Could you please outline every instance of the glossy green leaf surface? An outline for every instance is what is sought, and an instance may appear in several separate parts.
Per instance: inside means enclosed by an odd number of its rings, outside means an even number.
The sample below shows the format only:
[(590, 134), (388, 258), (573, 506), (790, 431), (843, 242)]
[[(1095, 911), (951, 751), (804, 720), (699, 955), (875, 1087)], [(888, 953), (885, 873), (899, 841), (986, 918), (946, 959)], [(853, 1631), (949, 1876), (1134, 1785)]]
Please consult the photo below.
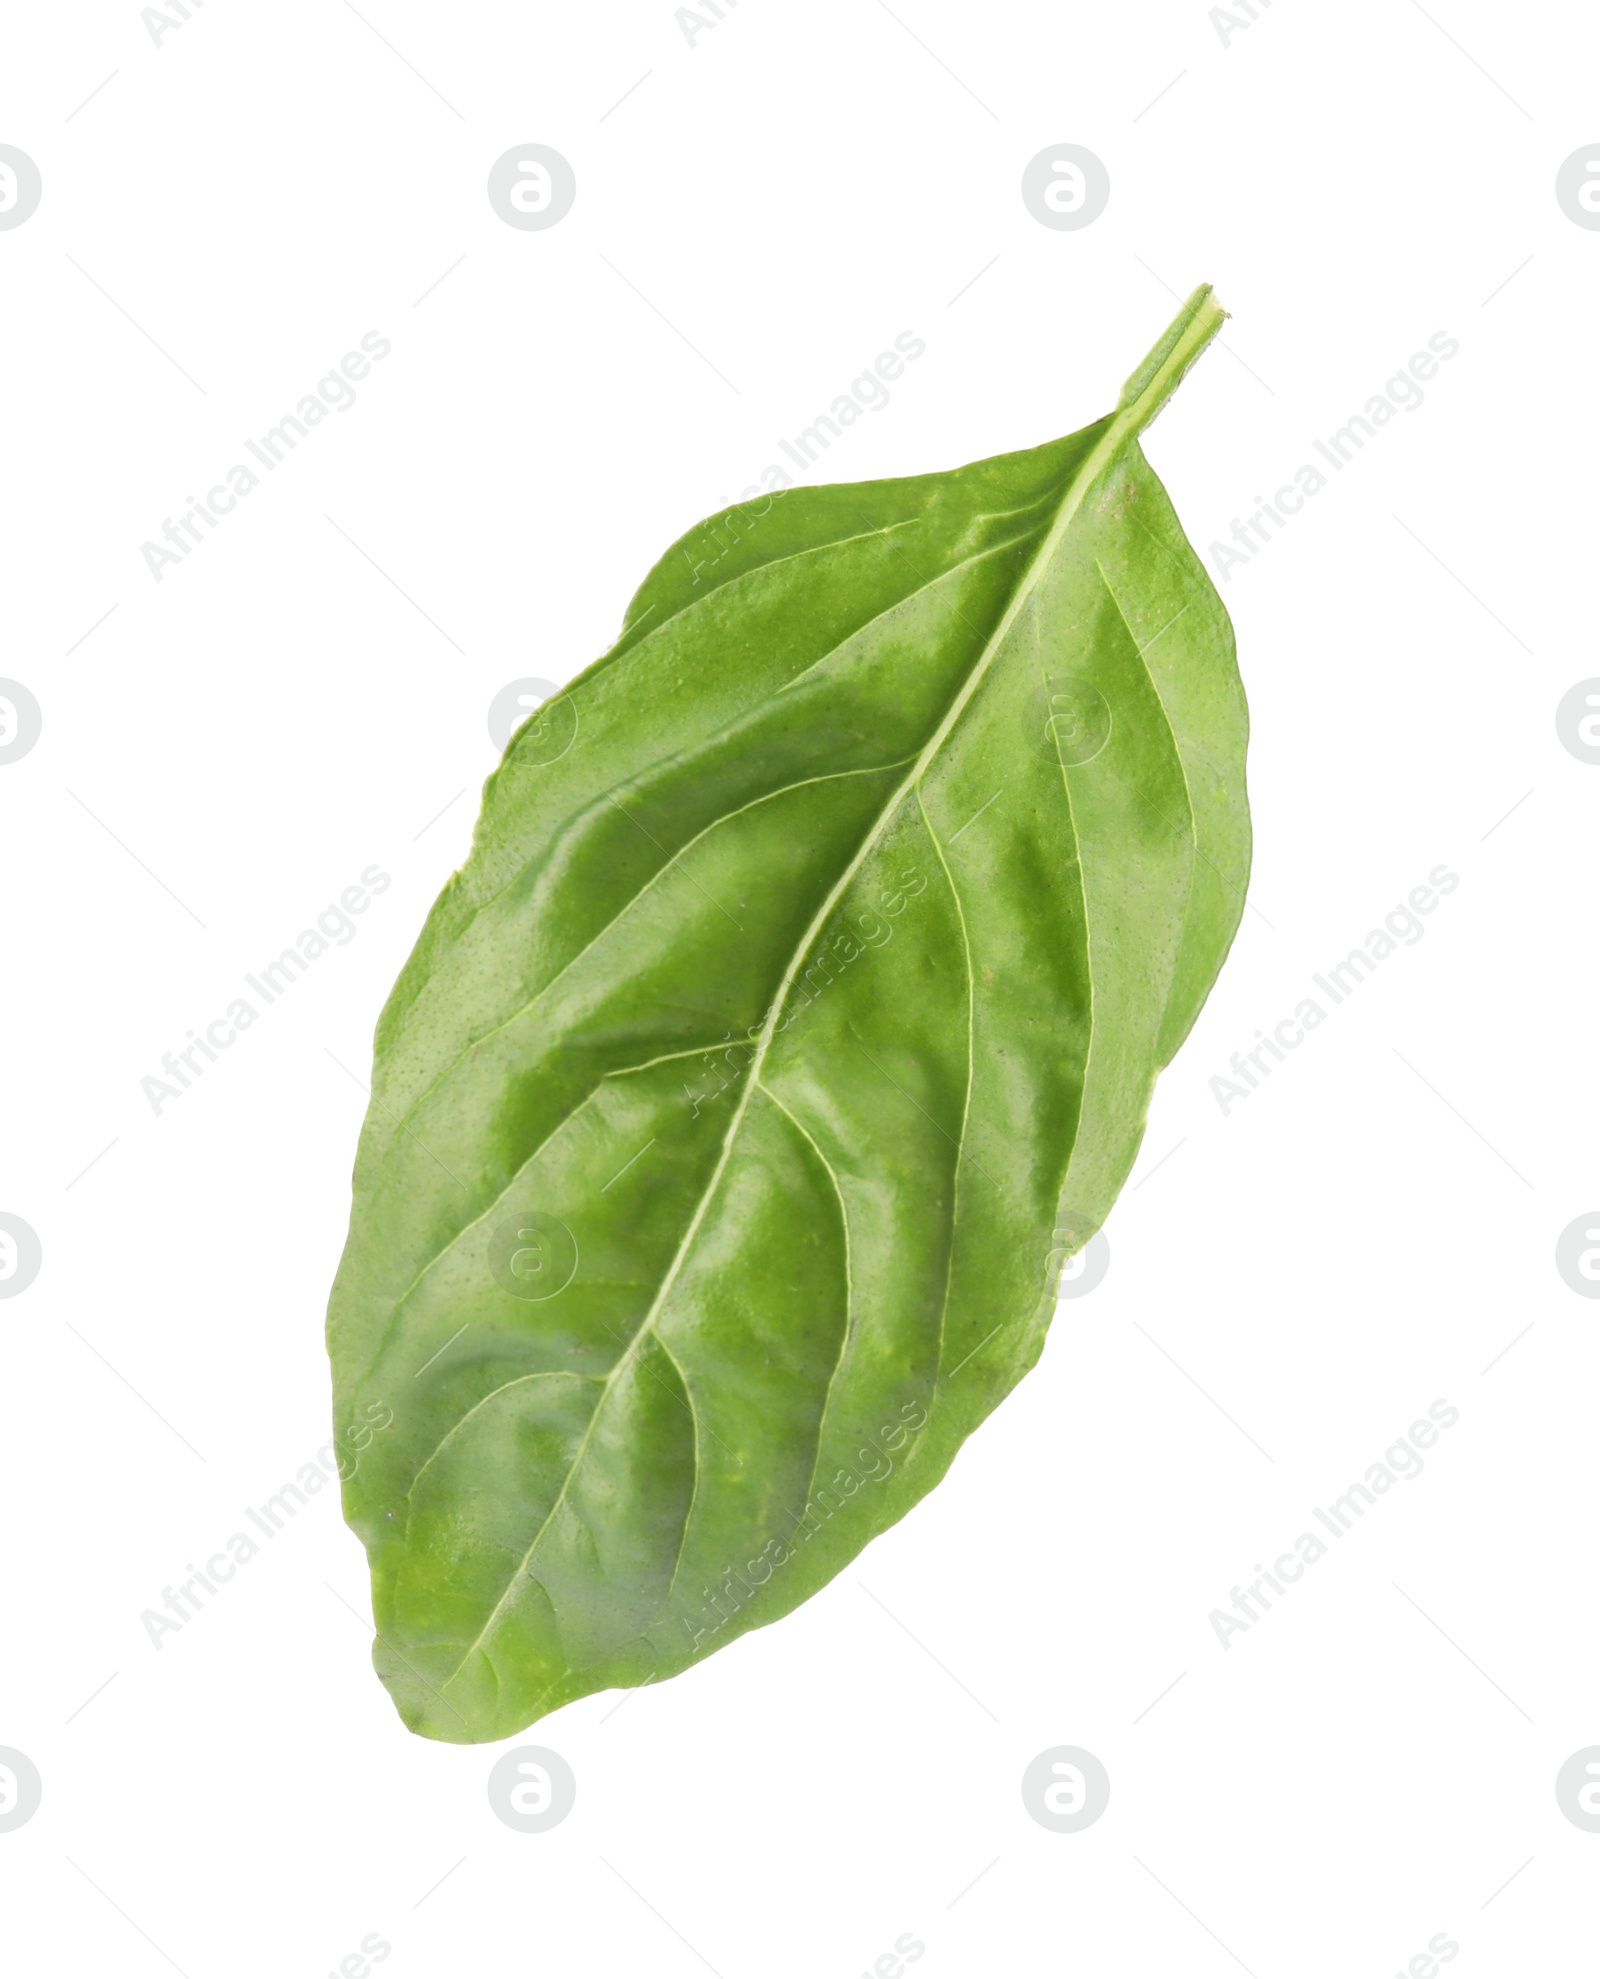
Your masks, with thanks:
[(960, 1445), (1038, 1358), (1062, 1261), (1100, 1226), (1135, 1158), (1155, 1077), (1186, 1035), (1234, 936), (1247, 879), (1246, 716), (1227, 617), (1137, 439), (1223, 319), (1205, 288), (1195, 293), (1104, 420), (1039, 448), (917, 478), (794, 490), (711, 519), (673, 546), (644, 582), (614, 647), (520, 729), (487, 786), (470, 860), (443, 891), (384, 1011), (329, 1329), (339, 1425), (393, 1415), (345, 1479), (345, 1510), (371, 1559), (379, 1671), (409, 1727), (445, 1741), (498, 1740), (584, 1693), (665, 1678), (802, 1602), (939, 1481)]

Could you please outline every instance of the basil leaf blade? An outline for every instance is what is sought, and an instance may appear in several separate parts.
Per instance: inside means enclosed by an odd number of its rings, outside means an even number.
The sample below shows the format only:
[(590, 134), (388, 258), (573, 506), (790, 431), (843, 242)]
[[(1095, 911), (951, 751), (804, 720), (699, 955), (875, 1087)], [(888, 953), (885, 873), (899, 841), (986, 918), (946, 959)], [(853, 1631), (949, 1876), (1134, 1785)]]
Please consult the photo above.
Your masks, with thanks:
[(1236, 931), (1247, 877), (1246, 716), (1227, 616), (1137, 441), (1223, 319), (1201, 288), (1132, 377), (1114, 413), (1068, 438), (940, 475), (790, 491), (691, 530), (645, 579), (614, 648), (520, 729), (487, 786), (471, 857), (442, 893), (381, 1017), (350, 1232), (330, 1304), (328, 1336), (346, 1464), (345, 1510), (372, 1563), (378, 1668), (408, 1726), (445, 1741), (498, 1740), (576, 1696), (669, 1676), (802, 1602), (939, 1481), (960, 1445), (1039, 1356), (1060, 1264), (1100, 1227), (1135, 1157), (1154, 1080), (1191, 1026)]

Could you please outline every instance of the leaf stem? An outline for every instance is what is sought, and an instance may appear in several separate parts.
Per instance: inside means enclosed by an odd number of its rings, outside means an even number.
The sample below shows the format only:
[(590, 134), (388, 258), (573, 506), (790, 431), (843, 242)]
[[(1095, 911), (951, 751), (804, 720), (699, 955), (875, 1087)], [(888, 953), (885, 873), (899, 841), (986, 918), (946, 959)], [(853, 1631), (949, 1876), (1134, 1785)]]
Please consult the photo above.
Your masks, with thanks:
[(1117, 415), (1134, 414), (1124, 424), (1134, 435), (1144, 430), (1160, 412), (1194, 362), (1219, 331), (1227, 316), (1209, 284), (1201, 284), (1191, 293), (1166, 331), (1125, 383), (1116, 408)]

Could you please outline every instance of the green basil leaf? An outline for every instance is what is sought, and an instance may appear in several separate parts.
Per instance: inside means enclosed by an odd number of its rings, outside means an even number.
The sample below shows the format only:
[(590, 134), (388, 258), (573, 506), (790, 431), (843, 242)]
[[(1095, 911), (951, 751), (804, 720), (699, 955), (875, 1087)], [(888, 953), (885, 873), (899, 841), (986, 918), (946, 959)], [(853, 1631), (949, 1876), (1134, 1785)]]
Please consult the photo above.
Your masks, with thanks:
[(1137, 441), (1224, 317), (1207, 287), (1193, 295), (1106, 417), (1067, 438), (937, 475), (796, 490), (713, 517), (676, 543), (643, 583), (614, 648), (521, 727), (487, 785), (471, 856), (440, 897), (381, 1017), (349, 1235), (328, 1315), (348, 1518), (370, 1554), (380, 1673), (409, 1727), (445, 1741), (499, 1740), (581, 1694), (664, 1678), (796, 1606), (913, 1505), (1040, 1353), (1061, 1263), (1099, 1228), (1136, 1154), (1155, 1077), (1186, 1035), (1233, 939), (1247, 878), (1246, 717), (1227, 616)]

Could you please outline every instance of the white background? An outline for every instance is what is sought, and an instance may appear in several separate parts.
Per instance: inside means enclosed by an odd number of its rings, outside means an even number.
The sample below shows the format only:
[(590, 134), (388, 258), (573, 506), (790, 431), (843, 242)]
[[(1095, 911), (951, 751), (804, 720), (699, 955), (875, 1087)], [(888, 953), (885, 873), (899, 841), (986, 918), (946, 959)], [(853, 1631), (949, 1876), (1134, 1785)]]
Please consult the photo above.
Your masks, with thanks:
[[(7, 672), (39, 697), (43, 740), (0, 774), (9, 948), (1, 1205), (40, 1232), (43, 1272), (0, 1312), (0, 1739), (40, 1768), (42, 1811), (0, 1841), (0, 1942), (16, 1973), (317, 1979), (376, 1931), (395, 1977), (478, 1972), (851, 1979), (912, 1932), (925, 1974), (1391, 1975), (1443, 1931), (1462, 1976), (1588, 1969), (1599, 1841), (1561, 1816), (1555, 1770), (1599, 1737), (1593, 1525), (1597, 1309), (1557, 1276), (1556, 1237), (1594, 1204), (1593, 834), (1600, 775), (1559, 746), (1555, 704), (1599, 666), (1593, 644), (1594, 309), (1600, 241), (1557, 207), (1556, 168), (1595, 135), (1593, 16), (1453, 0), (1349, 10), (1282, 0), (1224, 41), (1199, 0), (1110, 7), (747, 0), (691, 43), (663, 0), (585, 8), (211, 1), (155, 44), (133, 5), (87, 0), (9, 20), (0, 131), (43, 171), (39, 212), (1, 239)], [(1212, 280), (1235, 318), (1150, 436), (1148, 451), (1202, 553), (1442, 329), (1461, 353), (1261, 554), (1224, 583), (1252, 708), (1253, 907), (1194, 1035), (1163, 1080), (1099, 1289), (1062, 1307), (1042, 1362), (929, 1499), (806, 1608), (662, 1687), (580, 1701), (533, 1731), (577, 1772), (576, 1812), (541, 1837), (497, 1822), (483, 1786), (498, 1749), (434, 1746), (404, 1732), (369, 1667), (364, 1560), (327, 1492), (159, 1651), (139, 1620), (325, 1440), (324, 1301), (343, 1233), (373, 1020), (436, 891), (467, 849), (494, 692), (520, 674), (565, 680), (611, 642), (634, 584), (673, 535), (742, 489), (904, 329), (928, 351), (826, 457), (826, 479), (925, 471), (1040, 441), (1095, 418), (1195, 281)], [(139, 1085), (373, 861), (394, 881), (339, 946), (159, 1118)], [(1209, 1083), (1442, 861), (1460, 888), (1269, 1081), (1224, 1116)], [(1223, 1649), (1208, 1618), (1441, 1396), (1460, 1422), (1270, 1614)], [(214, 534), (157, 584), (139, 550), (374, 329), (393, 353)], [(1054, 1744), (1087, 1746), (1110, 1771), (1110, 1811), (1081, 1835), (1048, 1833), (1022, 1807), (1023, 1766)], [(533, 140), (573, 161), (578, 202), (550, 232), (514, 232), (484, 196), (490, 163)], [(1047, 231), (1018, 195), (1025, 162), (1067, 140), (1107, 161), (1110, 207), (1083, 232)]]

